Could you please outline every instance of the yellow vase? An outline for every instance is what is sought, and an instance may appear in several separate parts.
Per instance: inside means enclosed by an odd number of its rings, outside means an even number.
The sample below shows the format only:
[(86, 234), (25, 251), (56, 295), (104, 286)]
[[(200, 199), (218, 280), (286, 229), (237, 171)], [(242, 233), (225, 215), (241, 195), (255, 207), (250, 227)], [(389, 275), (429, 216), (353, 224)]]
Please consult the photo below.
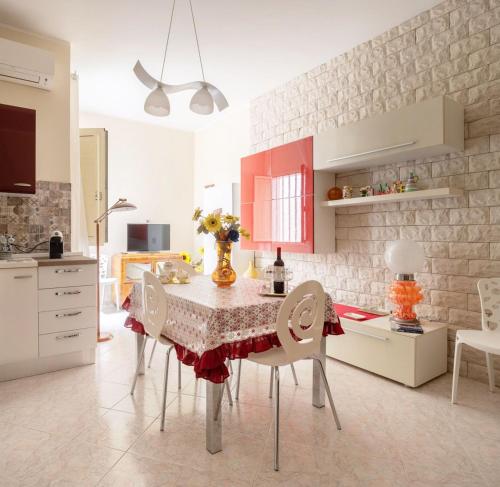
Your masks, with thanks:
[(256, 268), (253, 260), (250, 260), (248, 264), (248, 268), (246, 270), (244, 274), (244, 277), (252, 279), (257, 279), (258, 277), (258, 269)]
[(236, 281), (237, 275), (231, 265), (231, 261), (232, 241), (216, 241), (217, 265), (211, 276), (213, 281), (217, 286), (222, 288), (231, 286)]

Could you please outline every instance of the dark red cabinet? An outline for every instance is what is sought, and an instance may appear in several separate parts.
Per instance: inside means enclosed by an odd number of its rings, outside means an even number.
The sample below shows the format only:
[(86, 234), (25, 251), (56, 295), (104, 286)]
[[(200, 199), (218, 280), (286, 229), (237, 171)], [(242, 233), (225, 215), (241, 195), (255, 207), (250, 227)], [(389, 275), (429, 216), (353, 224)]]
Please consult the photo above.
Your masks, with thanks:
[(34, 194), (36, 179), (36, 111), (29, 109), (0, 104), (0, 192)]
[(241, 223), (251, 234), (250, 240), (242, 240), (241, 248), (249, 250), (265, 250), (270, 251), (282, 246), (284, 252), (314, 253), (314, 196), (313, 149), (312, 136), (304, 139), (249, 156), (241, 158)]

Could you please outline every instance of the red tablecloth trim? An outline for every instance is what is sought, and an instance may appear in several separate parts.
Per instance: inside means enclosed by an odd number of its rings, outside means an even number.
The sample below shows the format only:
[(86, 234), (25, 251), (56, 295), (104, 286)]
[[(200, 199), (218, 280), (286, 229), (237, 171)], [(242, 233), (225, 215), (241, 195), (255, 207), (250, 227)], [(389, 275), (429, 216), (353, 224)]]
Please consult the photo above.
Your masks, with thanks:
[[(234, 359), (247, 358), (250, 353), (258, 353), (266, 351), (274, 347), (280, 347), (281, 345), (276, 332), (266, 335), (248, 338), (243, 340), (230, 343), (225, 343), (214, 349), (206, 351), (200, 356), (180, 344), (174, 343), (178, 359), (185, 365), (193, 366), (197, 378), (205, 379), (215, 383), (223, 383), (229, 376), (229, 372), (225, 364), (227, 359)], [(323, 336), (345, 334), (340, 323), (325, 322), (323, 330)], [(129, 316), (125, 322), (125, 327), (130, 328), (136, 333), (145, 334), (144, 326), (134, 318)], [(123, 305), (123, 309), (128, 310), (131, 301), (127, 298)]]

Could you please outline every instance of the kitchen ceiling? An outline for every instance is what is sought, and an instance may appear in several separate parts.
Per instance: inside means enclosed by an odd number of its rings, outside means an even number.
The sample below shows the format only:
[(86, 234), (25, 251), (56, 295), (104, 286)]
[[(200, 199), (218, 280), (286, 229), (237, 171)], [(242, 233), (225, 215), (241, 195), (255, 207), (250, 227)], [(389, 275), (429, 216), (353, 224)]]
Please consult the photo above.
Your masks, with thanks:
[[(390, 28), (437, 4), (438, 0), (193, 0), (201, 49), (208, 79), (224, 92), (231, 107), (236, 107), (362, 42), (370, 39)], [(152, 117), (144, 112), (143, 105), (148, 92), (131, 71), (138, 58), (152, 75), (159, 75), (172, 0), (0, 0), (0, 22), (30, 31), (66, 40), (72, 43), (72, 67), (80, 76), (80, 111), (99, 113), (187, 130), (197, 130), (211, 124), (225, 113), (204, 116), (193, 114), (188, 107), (192, 93), (179, 94), (172, 100), (170, 116), (163, 118)], [(201, 78), (187, 0), (177, 0), (176, 12), (167, 60), (166, 82), (179, 83)]]

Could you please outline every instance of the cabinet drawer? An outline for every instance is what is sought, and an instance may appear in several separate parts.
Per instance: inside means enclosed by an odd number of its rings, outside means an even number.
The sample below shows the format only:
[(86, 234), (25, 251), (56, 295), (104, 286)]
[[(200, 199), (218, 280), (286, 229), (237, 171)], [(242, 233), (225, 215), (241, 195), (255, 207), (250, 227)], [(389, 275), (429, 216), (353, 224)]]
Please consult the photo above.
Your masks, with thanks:
[(94, 264), (86, 264), (84, 265), (67, 265), (39, 267), (39, 289), (54, 288), (69, 286), (74, 286), (95, 285), (97, 281), (96, 272), (97, 274), (96, 265)]
[(96, 341), (96, 328), (87, 328), (89, 329), (74, 330), (57, 333), (46, 334), (39, 337), (39, 357), (46, 357), (56, 355), (60, 355), (68, 353), (81, 351), (95, 347)]
[(77, 287), (70, 287), (49, 289), (39, 290), (39, 312), (50, 311), (54, 311), (72, 308), (91, 307), (96, 307), (96, 290), (95, 286), (81, 286)]
[(342, 324), (345, 334), (340, 336), (328, 337), (327, 342), (327, 355), (353, 365), (402, 383), (409, 385), (413, 383), (415, 360), (415, 346), (414, 338), (384, 330), (372, 328), (361, 324), (349, 322), (342, 320)]
[(88, 307), (86, 308), (64, 309), (65, 310), (49, 311), (39, 313), (39, 334), (43, 334), (67, 331), (72, 330), (78, 330), (97, 326), (97, 312), (95, 307)]

